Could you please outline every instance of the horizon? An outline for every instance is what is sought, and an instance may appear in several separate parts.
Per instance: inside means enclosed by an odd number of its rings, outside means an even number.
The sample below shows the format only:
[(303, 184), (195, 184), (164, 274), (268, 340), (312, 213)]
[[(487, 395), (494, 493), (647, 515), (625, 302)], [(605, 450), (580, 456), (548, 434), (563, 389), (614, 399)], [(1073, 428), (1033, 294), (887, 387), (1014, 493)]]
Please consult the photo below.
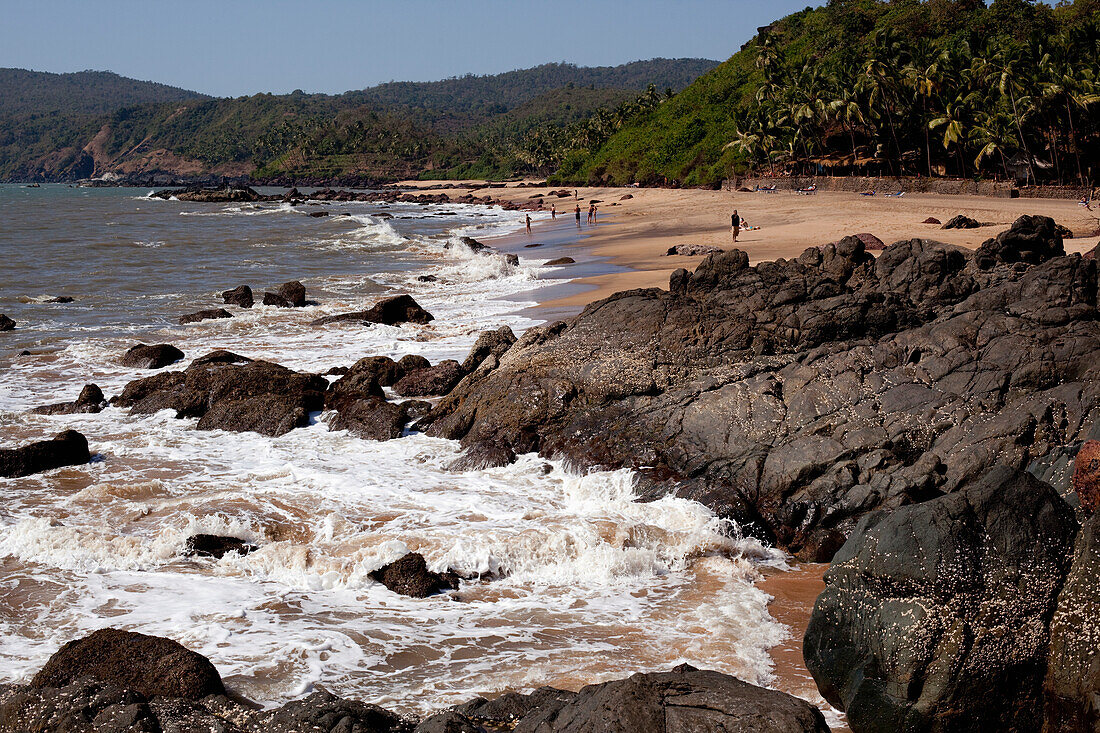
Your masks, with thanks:
[(430, 82), (462, 77), (495, 75), (558, 62), (584, 67), (614, 66), (657, 58), (702, 58), (720, 62), (729, 58), (762, 27), (794, 11), (823, 3), (789, 0), (764, 5), (746, 0), (685, 0), (670, 16), (667, 5), (654, 0), (631, 2), (566, 0), (537, 16), (525, 6), (494, 0), (469, 8), (422, 0), (393, 5), (335, 0), (308, 8), (281, 0), (260, 4), (243, 0), (227, 3), (199, 0), (182, 12), (175, 6), (150, 6), (128, 0), (92, 5), (68, 0), (30, 5), (0, 0), (6, 21), (0, 29), (0, 66), (59, 74), (106, 69), (127, 78), (164, 84), (216, 97), (239, 97), (262, 93), (285, 94), (301, 89), (307, 93), (339, 94), (392, 82)]

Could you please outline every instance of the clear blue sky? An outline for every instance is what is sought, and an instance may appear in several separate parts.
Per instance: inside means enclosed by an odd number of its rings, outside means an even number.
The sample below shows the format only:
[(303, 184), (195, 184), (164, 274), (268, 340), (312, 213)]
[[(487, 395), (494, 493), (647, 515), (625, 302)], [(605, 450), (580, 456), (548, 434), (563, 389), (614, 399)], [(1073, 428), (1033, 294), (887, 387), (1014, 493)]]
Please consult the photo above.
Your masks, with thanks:
[(584, 65), (610, 65), (655, 57), (702, 57), (725, 60), (764, 24), (815, 2), (806, 0), (554, 0), (538, 2), (495, 0), (451, 1), (253, 0), (0, 0), (0, 66), (57, 72), (97, 69), (225, 96), (295, 90), (336, 93), (392, 80), (434, 80), (467, 73), (490, 74), (559, 60)]

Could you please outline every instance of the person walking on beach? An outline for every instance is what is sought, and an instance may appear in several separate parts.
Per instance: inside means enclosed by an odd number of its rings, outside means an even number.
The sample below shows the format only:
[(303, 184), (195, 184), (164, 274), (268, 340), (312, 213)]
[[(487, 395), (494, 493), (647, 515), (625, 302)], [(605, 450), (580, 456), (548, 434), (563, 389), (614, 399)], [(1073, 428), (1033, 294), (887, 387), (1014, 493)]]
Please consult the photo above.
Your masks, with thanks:
[(556, 205), (554, 204), (553, 203), (551, 209), (552, 219), (556, 219)]
[(578, 228), (580, 225), (580, 208), (578, 203), (575, 208), (575, 217)]
[(736, 209), (734, 210), (731, 217), (731, 231), (733, 244), (736, 244), (740, 231), (741, 223), (741, 219)]
[(592, 224), (595, 225), (597, 221), (598, 207), (593, 203), (591, 207), (591, 212)]
[(529, 214), (527, 214), (526, 217), (526, 231), (529, 235), (530, 234), (532, 230), (531, 223), (531, 218)]

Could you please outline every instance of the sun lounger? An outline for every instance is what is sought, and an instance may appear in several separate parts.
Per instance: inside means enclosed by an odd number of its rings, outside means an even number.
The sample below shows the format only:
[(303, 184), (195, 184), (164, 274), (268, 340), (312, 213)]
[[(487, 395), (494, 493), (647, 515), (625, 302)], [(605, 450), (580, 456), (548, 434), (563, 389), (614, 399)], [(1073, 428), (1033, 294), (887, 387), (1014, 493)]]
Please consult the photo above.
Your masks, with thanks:
[(885, 196), (890, 197), (902, 197), (906, 194), (905, 193), (904, 191), (899, 191), (895, 193), (888, 193), (884, 194)]
[(806, 188), (800, 189), (795, 193), (801, 195), (816, 195), (816, 185), (812, 185)]

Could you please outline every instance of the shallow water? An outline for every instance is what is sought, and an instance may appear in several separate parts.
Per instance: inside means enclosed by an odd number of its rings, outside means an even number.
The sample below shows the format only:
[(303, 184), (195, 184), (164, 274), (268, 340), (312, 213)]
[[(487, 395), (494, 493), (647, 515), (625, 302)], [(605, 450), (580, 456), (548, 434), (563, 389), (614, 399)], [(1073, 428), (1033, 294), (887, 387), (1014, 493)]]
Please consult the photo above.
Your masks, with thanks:
[[(135, 341), (175, 343), (191, 359), (219, 347), (317, 373), (374, 354), (462, 359), (480, 331), (506, 324), (518, 332), (537, 323), (526, 315), (549, 273), (530, 250), (519, 267), (446, 244), (462, 234), (485, 237), (519, 226), (521, 215), (484, 207), (335, 204), (326, 209), (351, 216), (311, 218), (288, 206), (194, 204), (146, 199), (142, 190), (39, 188), (0, 187), (0, 256), (10, 265), (0, 286), (0, 310), (20, 323), (16, 331), (0, 335), (0, 440), (8, 447), (70, 428), (86, 433), (97, 456), (93, 463), (20, 479), (0, 479), (0, 680), (25, 680), (64, 641), (107, 625), (172, 637), (211, 658), (232, 689), (267, 704), (277, 704), (322, 684), (336, 692), (416, 714), (481, 694), (548, 684), (569, 688), (684, 662), (728, 672), (757, 684), (778, 684), (767, 650), (789, 635), (767, 612), (768, 596), (753, 585), (762, 567), (783, 567), (783, 556), (747, 539), (698, 503), (672, 498), (636, 505), (628, 470), (577, 475), (531, 454), (508, 468), (449, 472), (458, 444), (417, 434), (382, 444), (327, 430), (326, 416), (281, 438), (194, 430), (194, 421), (110, 409), (99, 415), (35, 416), (28, 407), (75, 398), (83, 384), (95, 381), (109, 396), (145, 372), (117, 366), (117, 357)], [(413, 549), (423, 553), (432, 568), (483, 576), (450, 595), (418, 600), (395, 595), (368, 578), (369, 572)], [(319, 305), (298, 309), (228, 307), (235, 318), (176, 326), (178, 315), (221, 305), (216, 293), (246, 282), (257, 292), (299, 278)], [(318, 316), (369, 307), (383, 292), (408, 292), (437, 317), (429, 326), (308, 326)], [(260, 551), (215, 561), (183, 558), (185, 538), (197, 532), (235, 535), (258, 543)], [(40, 302), (58, 294), (78, 298), (70, 305)], [(415, 280), (427, 271), (439, 277), (435, 284)]]

